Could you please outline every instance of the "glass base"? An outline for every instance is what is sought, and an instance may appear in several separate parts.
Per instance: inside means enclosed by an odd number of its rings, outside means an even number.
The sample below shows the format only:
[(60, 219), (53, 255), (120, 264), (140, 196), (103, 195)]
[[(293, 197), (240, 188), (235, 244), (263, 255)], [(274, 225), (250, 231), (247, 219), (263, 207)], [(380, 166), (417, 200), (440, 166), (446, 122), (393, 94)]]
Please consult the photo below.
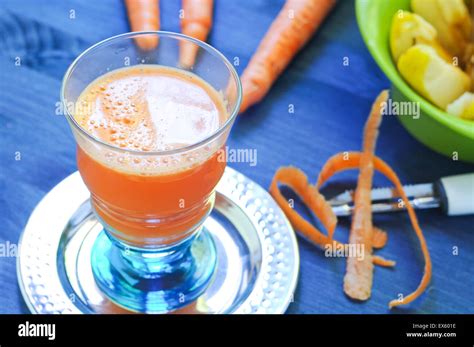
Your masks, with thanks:
[[(226, 313), (284, 313), (293, 295), (298, 278), (299, 258), (296, 236), (281, 210), (266, 190), (228, 166), (217, 189), (215, 208), (203, 224), (211, 236), (216, 246), (217, 260), (216, 269), (205, 292), (191, 304), (172, 312), (205, 314)], [(89, 199), (90, 195), (79, 174), (75, 172), (61, 182), (42, 199), (33, 212), (19, 241), (20, 252), (17, 258), (17, 274), (20, 289), (28, 309), (35, 314), (125, 314), (132, 312), (111, 301), (96, 284), (92, 270), (92, 249), (98, 237), (103, 231), (103, 226), (92, 211)], [(255, 213), (262, 213), (257, 218)]]
[(216, 248), (212, 237), (204, 226), (201, 231), (179, 244), (157, 250), (130, 248), (109, 236), (105, 230), (100, 233), (93, 246), (91, 257), (92, 271), (96, 282), (100, 290), (116, 304), (129, 310), (141, 313), (167, 313), (185, 307), (194, 301), (205, 291), (213, 276), (217, 261)]

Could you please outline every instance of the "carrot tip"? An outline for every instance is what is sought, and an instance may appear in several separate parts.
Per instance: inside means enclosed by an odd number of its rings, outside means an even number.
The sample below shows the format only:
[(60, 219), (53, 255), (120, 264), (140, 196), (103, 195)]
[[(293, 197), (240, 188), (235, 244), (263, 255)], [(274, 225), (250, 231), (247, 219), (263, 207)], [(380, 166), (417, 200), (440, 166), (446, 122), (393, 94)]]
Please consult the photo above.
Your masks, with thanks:
[(373, 264), (376, 265), (384, 267), (394, 267), (396, 264), (396, 262), (392, 260), (388, 260), (384, 258), (378, 256), (374, 256), (373, 259)]
[(159, 40), (157, 36), (145, 36), (141, 37), (136, 37), (135, 40), (137, 45), (141, 50), (146, 51), (150, 51), (154, 49), (158, 46), (158, 42)]
[(404, 305), (404, 303), (397, 300), (393, 300), (389, 302), (389, 309), (391, 309), (395, 307), (400, 305)]
[[(160, 29), (160, 17), (159, 0), (125, 0), (126, 7), (131, 30), (132, 32), (141, 31), (156, 31)], [(135, 37), (135, 42), (139, 48), (145, 51), (151, 50), (156, 48), (158, 44), (158, 37), (154, 35), (143, 36)]]
[[(210, 25), (208, 26), (204, 25), (200, 22), (182, 22), (182, 33), (186, 35), (205, 42), (210, 30)], [(188, 68), (194, 65), (197, 53), (199, 49), (199, 45), (193, 42), (188, 42), (182, 41), (180, 45), (180, 63), (183, 67)]]
[(194, 65), (196, 57), (198, 52), (199, 46), (191, 42), (181, 42), (180, 47), (180, 66), (183, 68), (190, 68)]

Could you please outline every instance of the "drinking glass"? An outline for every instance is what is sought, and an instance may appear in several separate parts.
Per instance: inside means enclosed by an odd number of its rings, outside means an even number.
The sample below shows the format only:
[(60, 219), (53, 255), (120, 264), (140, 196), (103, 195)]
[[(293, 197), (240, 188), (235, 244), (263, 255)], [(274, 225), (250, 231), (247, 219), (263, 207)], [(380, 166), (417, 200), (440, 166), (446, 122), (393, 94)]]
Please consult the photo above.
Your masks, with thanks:
[[(240, 106), (241, 98), (241, 87), (238, 75), (230, 62), (217, 50), (204, 42), (176, 33), (156, 31), (128, 33), (109, 38), (87, 49), (71, 64), (64, 77), (61, 90), (61, 101), (77, 145), (77, 164), (83, 180), (91, 194), (90, 200), (93, 211), (103, 227), (93, 246), (91, 257), (92, 269), (97, 286), (110, 300), (131, 311), (157, 313), (169, 312), (185, 306), (196, 300), (205, 290), (212, 279), (216, 265), (216, 249), (212, 237), (203, 224), (212, 209), (215, 198), (215, 187), (222, 175), (226, 166), (225, 143)], [(111, 71), (140, 64), (155, 65), (184, 70), (195, 74), (219, 92), (225, 105), (226, 118), (217, 131), (200, 141), (184, 147), (157, 151), (140, 151), (121, 148), (105, 142), (93, 136), (78, 124), (73, 115), (85, 105), (78, 105), (77, 100), (86, 87), (99, 77)], [(191, 66), (181, 67), (179, 61), (180, 46), (185, 42), (198, 48), (197, 61)], [(159, 44), (154, 48), (143, 50), (140, 40), (151, 40)]]

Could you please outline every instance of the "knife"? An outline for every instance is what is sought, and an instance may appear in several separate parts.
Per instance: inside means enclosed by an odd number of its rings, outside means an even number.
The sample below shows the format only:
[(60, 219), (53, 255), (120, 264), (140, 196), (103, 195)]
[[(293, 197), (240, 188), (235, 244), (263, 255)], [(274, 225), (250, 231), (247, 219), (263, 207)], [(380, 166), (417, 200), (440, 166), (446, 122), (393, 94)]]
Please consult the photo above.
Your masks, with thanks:
[[(404, 189), (410, 203), (416, 209), (441, 208), (446, 214), (450, 216), (474, 214), (474, 173), (464, 174), (444, 177), (433, 183), (428, 183), (409, 185), (405, 185)], [(372, 208), (373, 213), (404, 211), (405, 207), (395, 188), (386, 187), (384, 188), (375, 188), (371, 190)], [(354, 194), (354, 190), (348, 190), (332, 198), (328, 201), (332, 207), (337, 216), (351, 216), (354, 208), (353, 198)]]

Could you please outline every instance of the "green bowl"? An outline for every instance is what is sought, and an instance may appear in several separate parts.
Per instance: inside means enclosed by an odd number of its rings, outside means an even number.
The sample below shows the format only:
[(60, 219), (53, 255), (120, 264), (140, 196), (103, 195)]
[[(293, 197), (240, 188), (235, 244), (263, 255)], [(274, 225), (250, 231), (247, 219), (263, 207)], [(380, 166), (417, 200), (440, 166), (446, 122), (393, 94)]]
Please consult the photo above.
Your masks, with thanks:
[(356, 0), (356, 14), (359, 27), (363, 38), (372, 56), (391, 82), (391, 92), (392, 100), (398, 102), (418, 102), (420, 106), (420, 114), (418, 119), (407, 114), (399, 113), (398, 117), (408, 132), (421, 142), (435, 151), (455, 159), (474, 163), (474, 121), (469, 121), (452, 116), (435, 106), (414, 91), (404, 80), (399, 73), (392, 59), (389, 44), (389, 34), (393, 16), (399, 9), (410, 10), (410, 0)]

